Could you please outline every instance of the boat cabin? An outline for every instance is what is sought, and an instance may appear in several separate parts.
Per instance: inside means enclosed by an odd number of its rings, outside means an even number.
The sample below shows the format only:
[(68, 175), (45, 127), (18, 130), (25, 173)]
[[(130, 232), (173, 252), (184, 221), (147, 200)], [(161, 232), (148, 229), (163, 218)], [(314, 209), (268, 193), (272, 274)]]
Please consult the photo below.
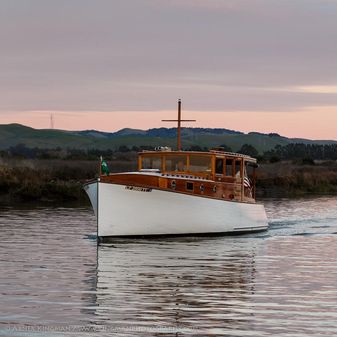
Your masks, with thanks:
[(195, 152), (167, 151), (145, 151), (139, 154), (138, 169), (141, 172), (159, 172), (168, 177), (175, 177), (206, 180), (228, 184), (242, 185), (243, 196), (255, 198), (255, 190), (256, 170), (257, 164), (255, 159), (248, 156), (239, 154), (213, 150), (209, 152)]
[(172, 192), (196, 195), (218, 199), (225, 200), (255, 203), (256, 159), (250, 157), (242, 154), (213, 150), (209, 152), (175, 151), (165, 148), (159, 148), (159, 150), (153, 151), (144, 151), (138, 154), (138, 172), (132, 172), (112, 174), (108, 176), (101, 175), (101, 180), (124, 184), (127, 180), (130, 185), (145, 188), (156, 188), (166, 190), (171, 190)]
[(229, 153), (211, 150), (210, 152), (203, 152), (151, 151), (145, 151), (139, 154), (138, 165), (138, 171), (146, 171), (150, 170), (160, 172), (167, 174), (184, 174), (198, 176), (207, 179), (216, 180), (216, 178), (243, 178), (248, 172), (247, 166), (256, 167), (256, 159), (243, 155), (235, 153)]

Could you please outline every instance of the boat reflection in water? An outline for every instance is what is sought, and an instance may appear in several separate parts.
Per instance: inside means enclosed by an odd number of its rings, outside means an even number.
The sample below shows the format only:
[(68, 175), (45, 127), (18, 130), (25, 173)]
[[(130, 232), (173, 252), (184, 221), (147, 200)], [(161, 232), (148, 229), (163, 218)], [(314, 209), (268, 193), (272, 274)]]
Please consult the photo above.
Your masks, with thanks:
[[(96, 319), (103, 325), (111, 324), (127, 331), (134, 327), (143, 328), (144, 336), (149, 335), (150, 331), (160, 331), (164, 328), (177, 333), (193, 329), (193, 334), (218, 333), (235, 329), (246, 329), (247, 314), (237, 310), (245, 307), (247, 295), (254, 293), (254, 247), (247, 242), (243, 245), (240, 239), (229, 237), (225, 238), (195, 238), (165, 239), (148, 242), (147, 240), (135, 242), (123, 240), (115, 241), (113, 245), (105, 245), (98, 248), (97, 294)], [(240, 317), (245, 318), (242, 325), (240, 321)]]
[(336, 235), (293, 235), (281, 237), (265, 237), (262, 232), (259, 237), (253, 234), (242, 237), (181, 238), (152, 241), (117, 241), (112, 245), (104, 245), (98, 248), (97, 300), (95, 315), (96, 324), (122, 327), (129, 336), (134, 336), (133, 327), (142, 328), (141, 336), (159, 336), (162, 327), (169, 327), (170, 335), (217, 336), (292, 336), (298, 337), (323, 335), (332, 336), (337, 335), (336, 271), (337, 265), (335, 257)]

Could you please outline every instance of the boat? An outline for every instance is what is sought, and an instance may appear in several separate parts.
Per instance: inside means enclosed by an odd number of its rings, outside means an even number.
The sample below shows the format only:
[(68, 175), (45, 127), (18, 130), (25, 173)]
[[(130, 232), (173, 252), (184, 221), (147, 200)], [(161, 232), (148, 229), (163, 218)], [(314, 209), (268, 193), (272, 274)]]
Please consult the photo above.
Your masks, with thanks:
[(268, 223), (264, 205), (256, 202), (256, 178), (257, 160), (249, 156), (237, 153), (227, 152), (220, 148), (213, 149), (205, 152), (183, 151), (181, 147), (181, 114), (181, 102), (179, 99), (178, 107), (178, 130), (177, 150), (162, 146), (150, 151), (143, 151), (138, 154), (138, 170), (131, 172), (109, 173), (105, 161), (101, 159), (99, 177), (84, 183), (84, 188), (90, 199), (97, 221), (97, 234), (99, 241), (114, 237), (160, 236), (183, 235), (235, 234), (268, 230)]

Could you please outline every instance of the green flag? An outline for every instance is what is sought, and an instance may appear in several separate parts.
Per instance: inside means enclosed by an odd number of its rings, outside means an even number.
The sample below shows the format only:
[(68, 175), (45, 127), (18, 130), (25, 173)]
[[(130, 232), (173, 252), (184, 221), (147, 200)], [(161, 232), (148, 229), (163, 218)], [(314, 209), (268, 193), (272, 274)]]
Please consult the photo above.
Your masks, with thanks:
[(101, 165), (101, 170), (102, 174), (109, 175), (109, 170), (107, 162), (104, 160), (102, 160)]

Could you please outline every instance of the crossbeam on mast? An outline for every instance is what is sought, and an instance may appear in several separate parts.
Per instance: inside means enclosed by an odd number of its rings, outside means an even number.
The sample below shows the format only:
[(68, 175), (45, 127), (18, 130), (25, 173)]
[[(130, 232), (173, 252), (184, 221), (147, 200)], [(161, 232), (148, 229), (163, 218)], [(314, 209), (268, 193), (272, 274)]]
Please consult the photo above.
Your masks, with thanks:
[(196, 122), (196, 120), (185, 120), (181, 119), (181, 99), (179, 99), (178, 102), (178, 119), (176, 120), (161, 120), (164, 122), (178, 122), (177, 133), (177, 147), (178, 151), (181, 151), (181, 123), (184, 122)]

